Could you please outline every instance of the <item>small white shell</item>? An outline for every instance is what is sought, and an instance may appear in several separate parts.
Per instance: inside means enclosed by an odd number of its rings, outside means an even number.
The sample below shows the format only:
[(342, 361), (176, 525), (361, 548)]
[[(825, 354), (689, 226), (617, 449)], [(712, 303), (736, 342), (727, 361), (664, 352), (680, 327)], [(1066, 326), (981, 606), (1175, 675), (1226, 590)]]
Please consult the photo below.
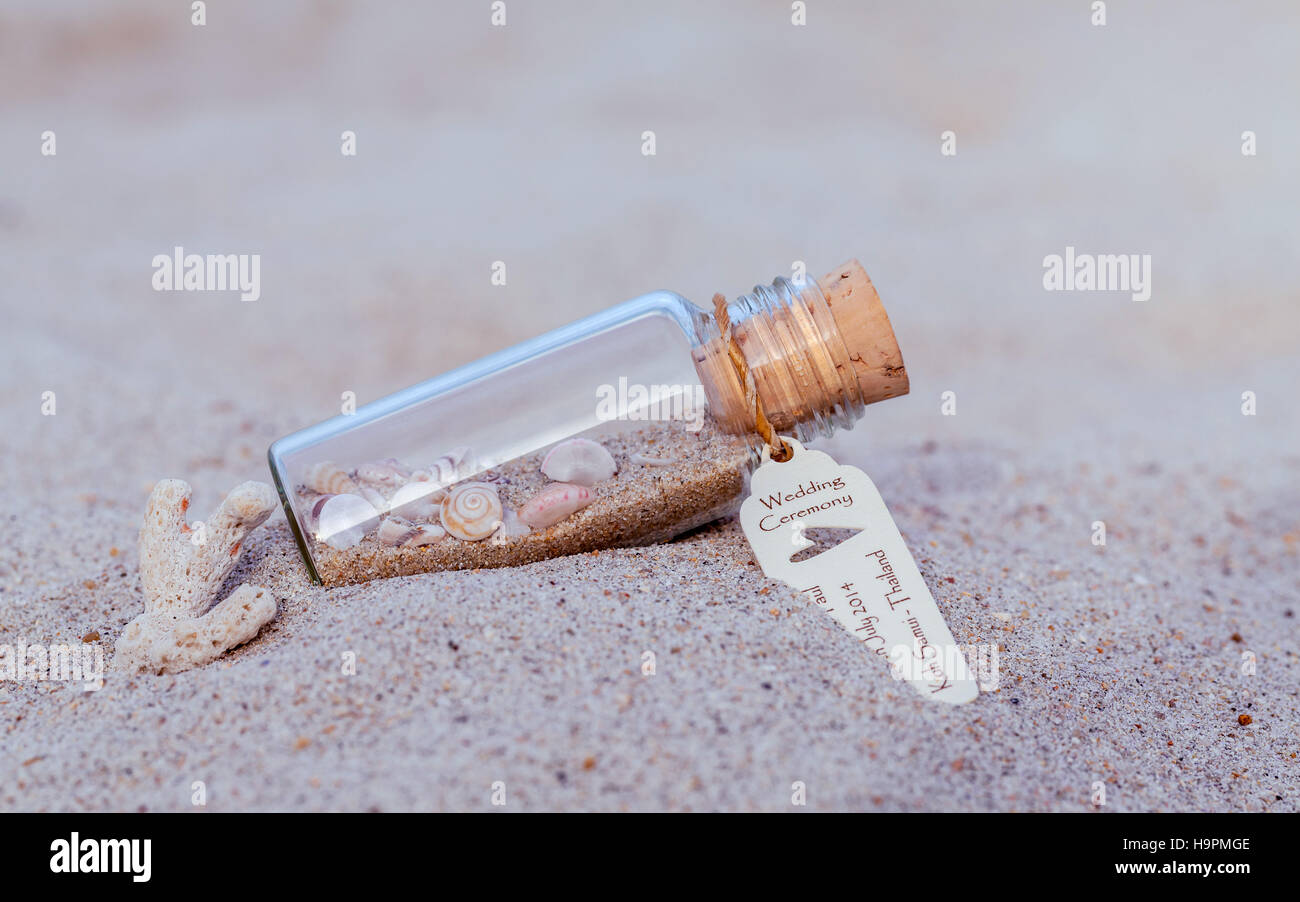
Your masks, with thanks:
[(364, 484), (360, 484), (355, 492), (374, 506), (381, 513), (388, 510), (388, 501), (382, 492), (378, 489), (370, 485)]
[(441, 514), (442, 526), (454, 537), (468, 541), (477, 541), (489, 538), (503, 523), (503, 508), (495, 487), (485, 483), (472, 482), (457, 486), (442, 502)]
[(665, 458), (654, 457), (642, 454), (637, 451), (629, 455), (629, 462), (642, 466), (655, 467), (663, 467), (672, 466), (675, 461)]
[(316, 530), (317, 538), (336, 549), (343, 550), (356, 546), (378, 523), (380, 515), (378, 510), (362, 497), (352, 494), (339, 494), (328, 498), (319, 506), (316, 518), (317, 523)]
[(411, 471), (394, 458), (382, 459), (384, 460), (370, 461), (357, 466), (356, 477), (358, 481), (381, 489), (392, 490), (404, 484), (411, 475)]
[(399, 517), (387, 517), (382, 522), (377, 531), (376, 536), (381, 543), (391, 546), (396, 546), (404, 544), (418, 533), (418, 527), (409, 521)]
[(553, 483), (545, 488), (520, 509), (519, 516), (523, 523), (531, 527), (539, 529), (551, 526), (590, 504), (595, 499), (589, 488), (580, 485), (561, 483)]
[(323, 494), (336, 494), (355, 493), (358, 487), (356, 483), (348, 473), (331, 461), (323, 461), (309, 468), (304, 476), (304, 484), (313, 491)]
[(417, 526), (415, 534), (404, 542), (404, 547), (419, 547), (434, 544), (445, 538), (447, 534), (446, 530), (440, 526), (427, 524)]
[(389, 510), (393, 513), (411, 520), (434, 520), (438, 515), (438, 504), (445, 498), (446, 492), (434, 482), (414, 480), (400, 487), (392, 496), (388, 503)]
[(550, 450), (541, 464), (541, 472), (554, 481), (589, 486), (611, 478), (616, 471), (615, 461), (608, 451), (597, 442), (578, 438), (562, 442)]
[(514, 538), (528, 535), (532, 530), (528, 525), (524, 524), (515, 510), (506, 507), (503, 512), (502, 524), (493, 539), (502, 538)]

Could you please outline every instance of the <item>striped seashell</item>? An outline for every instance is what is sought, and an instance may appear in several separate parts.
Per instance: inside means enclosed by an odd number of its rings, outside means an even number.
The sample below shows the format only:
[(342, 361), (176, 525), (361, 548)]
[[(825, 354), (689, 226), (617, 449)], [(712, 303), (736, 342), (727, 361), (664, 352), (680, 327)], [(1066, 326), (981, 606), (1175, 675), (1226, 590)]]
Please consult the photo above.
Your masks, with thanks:
[(616, 471), (615, 461), (608, 451), (597, 442), (578, 438), (561, 442), (549, 451), (541, 465), (543, 475), (558, 482), (592, 486), (599, 482), (612, 478)]
[(310, 490), (323, 494), (338, 494), (355, 493), (358, 487), (356, 483), (348, 473), (331, 461), (324, 461), (310, 467), (305, 474), (304, 483)]
[(440, 502), (446, 497), (446, 490), (438, 487), (436, 483), (414, 479), (399, 488), (388, 501), (389, 512), (410, 520), (432, 520), (437, 518)]
[(473, 482), (455, 487), (442, 502), (441, 513), (442, 526), (454, 537), (468, 541), (477, 541), (489, 538), (503, 523), (503, 508), (495, 488), (489, 484)]
[(444, 539), (447, 535), (447, 531), (440, 526), (429, 524), (424, 524), (416, 527), (416, 533), (404, 543), (403, 547), (420, 547), (434, 544)]
[(564, 483), (553, 483), (545, 488), (520, 509), (519, 516), (523, 523), (533, 528), (540, 529), (551, 526), (590, 504), (594, 500), (594, 496), (588, 487)]
[(397, 546), (405, 544), (419, 532), (419, 528), (409, 521), (399, 517), (385, 517), (381, 523), (376, 533), (376, 537), (382, 544), (390, 546)]
[(470, 449), (466, 447), (459, 447), (447, 454), (441, 456), (434, 460), (426, 471), (430, 479), (445, 487), (473, 473), (473, 461), (471, 460)]
[(412, 472), (394, 457), (381, 460), (371, 461), (359, 465), (356, 471), (356, 477), (358, 481), (378, 488), (392, 490), (406, 483)]
[(340, 494), (327, 498), (319, 507), (316, 516), (316, 537), (336, 550), (344, 550), (355, 546), (378, 525), (380, 514), (375, 507), (359, 495), (351, 494)]

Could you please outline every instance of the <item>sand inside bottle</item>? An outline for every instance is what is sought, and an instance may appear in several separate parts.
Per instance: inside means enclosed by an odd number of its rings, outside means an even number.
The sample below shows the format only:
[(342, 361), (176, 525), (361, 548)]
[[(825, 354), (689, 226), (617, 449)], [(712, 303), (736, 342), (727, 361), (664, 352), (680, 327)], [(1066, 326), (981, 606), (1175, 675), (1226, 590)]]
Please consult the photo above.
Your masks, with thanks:
[[(350, 547), (336, 548), (317, 538), (311, 521), (303, 524), (322, 583), (331, 586), (432, 571), (512, 566), (605, 548), (653, 544), (733, 513), (746, 488), (750, 445), (744, 437), (725, 432), (707, 417), (697, 431), (692, 423), (673, 420), (593, 430), (580, 437), (599, 443), (612, 456), (617, 472), (587, 487), (592, 499), (585, 506), (551, 525), (521, 533), (517, 513), (547, 488), (559, 485), (541, 471), (550, 446), (456, 481), (447, 488), (448, 496), (459, 486), (483, 485), (496, 494), (514, 528), (499, 529), (483, 540), (469, 541), (450, 534), (421, 545), (388, 544), (398, 529), (380, 527), (395, 514), (384, 514), (365, 530), (364, 538)], [(437, 533), (443, 508), (439, 503), (430, 517), (395, 520)], [(300, 507), (309, 511), (317, 498), (329, 498), (298, 485)], [(361, 485), (360, 470), (344, 471)], [(384, 504), (370, 493), (380, 512)]]

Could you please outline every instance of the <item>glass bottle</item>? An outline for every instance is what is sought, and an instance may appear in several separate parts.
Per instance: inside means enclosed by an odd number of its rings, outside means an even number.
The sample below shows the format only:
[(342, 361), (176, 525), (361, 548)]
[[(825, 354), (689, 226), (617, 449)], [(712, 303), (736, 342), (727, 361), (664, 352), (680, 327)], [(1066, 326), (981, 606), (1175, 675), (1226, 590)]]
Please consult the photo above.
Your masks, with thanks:
[[(851, 261), (820, 280), (797, 284), (781, 277), (726, 305), (730, 328), (722, 335), (717, 317), (671, 291), (652, 292), (280, 439), (268, 450), (270, 466), (299, 549), (313, 580), (330, 586), (427, 571), (515, 565), (594, 549), (659, 542), (736, 511), (763, 444), (755, 432), (754, 396), (775, 429), (806, 443), (854, 424), (868, 403), (907, 393), (907, 377), (889, 320), (861, 264)], [(739, 353), (753, 381), (748, 401), (734, 353)]]

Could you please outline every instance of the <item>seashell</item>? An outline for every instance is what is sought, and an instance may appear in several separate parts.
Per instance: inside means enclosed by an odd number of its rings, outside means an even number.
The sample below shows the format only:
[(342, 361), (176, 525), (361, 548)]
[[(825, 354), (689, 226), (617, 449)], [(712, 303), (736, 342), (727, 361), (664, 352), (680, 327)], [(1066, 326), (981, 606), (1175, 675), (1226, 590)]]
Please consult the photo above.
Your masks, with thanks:
[(419, 532), (419, 528), (409, 521), (399, 517), (387, 517), (381, 523), (376, 533), (377, 540), (386, 545), (396, 546), (405, 544)]
[(485, 483), (471, 482), (454, 488), (442, 502), (441, 513), (442, 526), (453, 536), (468, 541), (476, 541), (488, 538), (503, 524), (503, 508), (495, 487)]
[(430, 480), (435, 481), (444, 486), (448, 486), (460, 479), (471, 474), (473, 470), (473, 463), (470, 459), (470, 450), (466, 447), (459, 447), (447, 454), (441, 456), (434, 460), (428, 469), (422, 472), (427, 473)]
[(410, 520), (434, 520), (438, 515), (438, 505), (446, 497), (446, 490), (429, 481), (414, 479), (399, 488), (388, 501), (388, 509), (393, 513)]
[(320, 495), (312, 499), (310, 507), (307, 510), (304, 517), (305, 524), (310, 532), (316, 532), (318, 526), (320, 511), (323, 505), (329, 498), (334, 497), (333, 495)]
[(411, 476), (408, 484), (412, 483), (431, 484), (435, 491), (435, 501), (440, 502), (446, 496), (445, 488), (438, 479), (436, 473), (429, 469), (421, 469), (413, 472)]
[(389, 505), (387, 500), (382, 492), (372, 486), (364, 484), (360, 484), (357, 489), (356, 494), (358, 494), (374, 506), (381, 513), (388, 510)]
[(636, 452), (629, 455), (629, 462), (642, 466), (657, 467), (663, 467), (672, 466), (675, 461), (665, 458), (653, 457)]
[(559, 444), (550, 450), (543, 460), (541, 470), (544, 475), (558, 482), (590, 486), (612, 477), (616, 471), (615, 461), (608, 451), (599, 443), (585, 439), (570, 439)]
[(355, 493), (358, 487), (356, 483), (348, 473), (331, 461), (324, 461), (310, 467), (305, 473), (304, 482), (307, 487), (321, 494), (338, 494)]
[(516, 511), (506, 507), (503, 512), (502, 524), (494, 536), (494, 540), (498, 538), (514, 538), (528, 535), (532, 530), (527, 524), (523, 523)]
[(522, 522), (531, 527), (539, 529), (549, 527), (590, 504), (594, 499), (592, 492), (585, 486), (557, 482), (549, 485), (520, 509), (519, 516)]
[(408, 484), (415, 483), (421, 483), (430, 485), (436, 488), (441, 487), (435, 473), (428, 469), (416, 469), (413, 473)]
[(371, 503), (358, 495), (344, 493), (329, 497), (320, 504), (316, 514), (316, 534), (318, 539), (338, 550), (343, 550), (356, 546), (378, 524), (380, 513)]
[(437, 543), (446, 537), (447, 532), (443, 527), (430, 524), (416, 525), (416, 532), (404, 542), (403, 547), (419, 547)]
[(356, 479), (362, 483), (378, 488), (391, 490), (399, 487), (407, 481), (412, 471), (395, 458), (388, 458), (382, 460), (372, 461), (361, 464), (356, 471)]

